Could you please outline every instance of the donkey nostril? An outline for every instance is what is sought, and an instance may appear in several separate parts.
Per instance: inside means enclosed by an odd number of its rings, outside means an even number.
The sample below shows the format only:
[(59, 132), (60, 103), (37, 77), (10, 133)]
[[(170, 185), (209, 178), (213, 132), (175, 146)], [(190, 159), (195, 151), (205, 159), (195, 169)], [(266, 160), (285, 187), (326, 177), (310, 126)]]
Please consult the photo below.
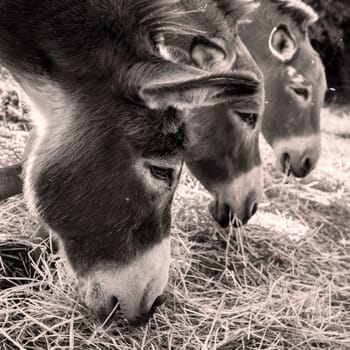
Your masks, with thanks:
[(308, 157), (304, 158), (304, 159), (302, 163), (303, 168), (305, 172), (305, 174), (307, 174), (311, 171), (312, 167), (312, 162), (310, 158)]
[(251, 209), (251, 213), (250, 217), (251, 216), (255, 215), (258, 209), (258, 204), (259, 203), (255, 202), (252, 207)]
[(155, 312), (157, 308), (158, 307), (162, 305), (166, 300), (166, 296), (164, 294), (159, 296), (158, 296), (153, 303), (153, 304), (149, 311), (140, 317), (145, 321), (141, 321), (143, 322), (147, 322), (150, 317), (152, 317)]
[(158, 296), (155, 300), (153, 304), (151, 309), (155, 309), (155, 308), (160, 306), (166, 302), (167, 298), (165, 294), (161, 294), (163, 295)]
[(281, 164), (283, 173), (287, 173), (289, 175), (290, 171), (291, 173), (290, 157), (289, 153), (286, 152), (282, 154), (281, 159)]
[(229, 226), (231, 219), (231, 210), (230, 206), (226, 204), (222, 204), (217, 201), (213, 201), (209, 206), (209, 211), (215, 221), (223, 228), (225, 228)]
[(114, 315), (117, 310), (120, 310), (120, 306), (117, 298), (113, 296), (106, 301), (105, 305), (100, 308), (97, 312), (97, 316), (100, 322), (105, 326), (107, 326), (111, 324), (114, 318)]
[(157, 307), (158, 307), (165, 303), (167, 298), (165, 294), (161, 294), (163, 295), (158, 296), (153, 303), (153, 304), (151, 308), (148, 313), (148, 317), (151, 317), (154, 313)]
[(231, 213), (231, 209), (229, 205), (227, 204), (223, 204), (220, 215), (218, 221), (219, 225), (223, 228), (224, 228), (228, 227), (233, 218)]
[(255, 201), (252, 205), (247, 207), (246, 209), (245, 216), (242, 220), (242, 224), (245, 225), (253, 215), (257, 212), (258, 208), (258, 203), (256, 202)]

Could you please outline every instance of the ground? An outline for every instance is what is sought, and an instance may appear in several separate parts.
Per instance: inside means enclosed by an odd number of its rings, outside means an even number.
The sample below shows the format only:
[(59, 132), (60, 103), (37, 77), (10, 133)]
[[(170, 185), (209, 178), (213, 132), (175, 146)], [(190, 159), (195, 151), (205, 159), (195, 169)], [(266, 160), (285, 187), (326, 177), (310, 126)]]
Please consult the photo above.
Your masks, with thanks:
[[(129, 329), (121, 317), (107, 328), (100, 327), (95, 318), (79, 300), (76, 282), (67, 273), (61, 258), (50, 253), (50, 247), (42, 243), (37, 243), (33, 237), (37, 224), (29, 215), (21, 195), (0, 203), (0, 349), (233, 349), (350, 349), (350, 119), (348, 112), (339, 113), (339, 109), (328, 108), (323, 111), (322, 122), (323, 151), (317, 169), (304, 180), (283, 177), (273, 168), (274, 156), (270, 148), (262, 141), (262, 150), (265, 161), (265, 197), (255, 218), (245, 227), (238, 230), (221, 230), (213, 222), (207, 212), (210, 196), (185, 169), (173, 204), (172, 259), (168, 289), (168, 299), (145, 328)], [(26, 109), (23, 105), (20, 91), (13, 83), (10, 76), (2, 69), (0, 80), (0, 165), (12, 164), (21, 159), (27, 131)]]

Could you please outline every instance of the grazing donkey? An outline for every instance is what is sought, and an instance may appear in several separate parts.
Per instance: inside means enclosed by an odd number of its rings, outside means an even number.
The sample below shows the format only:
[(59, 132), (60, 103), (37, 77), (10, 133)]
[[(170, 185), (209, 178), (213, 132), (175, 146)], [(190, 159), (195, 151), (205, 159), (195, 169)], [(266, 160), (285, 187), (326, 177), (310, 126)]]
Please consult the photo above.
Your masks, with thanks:
[(273, 148), (277, 156), (278, 167), (285, 171), (290, 170), (297, 177), (304, 177), (315, 167), (320, 155), (321, 142), (320, 127), (320, 113), (327, 87), (324, 68), (321, 59), (311, 45), (308, 34), (308, 29), (310, 25), (317, 21), (318, 17), (312, 8), (299, 0), (261, 0), (261, 6), (252, 16), (252, 23), (240, 25), (240, 36), (252, 54), (262, 71), (264, 76), (266, 96), (266, 104), (262, 127), (263, 134), (267, 141)]
[[(320, 152), (320, 113), (326, 89), (325, 73), (321, 60), (310, 44), (308, 36), (308, 27), (317, 20), (317, 16), (311, 8), (299, 0), (262, 0), (260, 8), (252, 15), (251, 24), (240, 24), (240, 34), (264, 74), (266, 97), (266, 104), (262, 127), (262, 132), (277, 154), (279, 166), (286, 172), (288, 168), (296, 176), (306, 176), (316, 165)], [(234, 113), (228, 104), (207, 108), (205, 115), (203, 109), (197, 110), (195, 116), (187, 126), (191, 139), (185, 155), (186, 163), (191, 171), (214, 196), (215, 200), (210, 206), (211, 213), (221, 226), (226, 227), (234, 213), (244, 223), (255, 213), (259, 193), (257, 184), (261, 178), (260, 160), (256, 135), (259, 131), (258, 109), (247, 110), (247, 105), (243, 111), (236, 108)], [(218, 118), (210, 118), (210, 112)], [(244, 141), (240, 146), (237, 138)], [(237, 135), (245, 135), (244, 139)]]
[[(259, 137), (264, 101), (264, 92), (262, 87), (253, 99), (233, 104), (229, 102), (212, 106), (205, 106), (192, 111), (190, 121), (186, 123), (187, 142), (186, 146), (185, 159), (187, 165), (192, 172), (214, 196), (214, 201), (210, 206), (210, 210), (213, 217), (222, 227), (227, 227), (234, 217), (234, 225), (246, 222), (256, 211), (262, 191), (263, 176), (259, 148)], [(208, 63), (204, 56), (192, 51), (192, 56), (198, 66), (215, 72), (226, 71), (234, 72), (238, 69), (244, 69), (255, 74), (258, 79), (262, 82), (262, 75), (260, 70), (237, 35), (237, 23), (256, 9), (259, 5), (254, 1), (246, 2), (246, 6), (233, 1), (217, 1), (217, 4), (226, 15), (221, 18), (216, 16), (215, 20), (220, 24), (221, 34), (215, 43), (211, 43), (213, 49), (222, 42), (225, 42), (226, 51), (216, 56), (223, 59)], [(168, 57), (187, 61), (186, 50), (179, 50), (187, 48), (186, 41), (177, 39), (176, 48), (167, 52)], [(199, 47), (206, 42), (196, 41)], [(189, 6), (187, 10), (194, 10)], [(173, 48), (169, 44), (167, 48)]]
[[(64, 0), (48, 2), (43, 0), (2, 0), (0, 4), (0, 63), (8, 68), (30, 98), (34, 112), (34, 127), (24, 161), (24, 193), (30, 210), (38, 216), (42, 225), (59, 237), (61, 248), (73, 270), (81, 282), (81, 291), (87, 304), (103, 319), (111, 312), (117, 298), (126, 317), (132, 324), (144, 323), (163, 300), (162, 294), (167, 282), (170, 259), (170, 207), (182, 166), (184, 142), (186, 136), (182, 120), (176, 111), (228, 102), (233, 106), (249, 105), (261, 95), (261, 86), (253, 71), (248, 73), (244, 62), (252, 59), (240, 43), (231, 55), (238, 57), (235, 71), (226, 73), (216, 69), (226, 57), (226, 37), (219, 27), (219, 21), (208, 22), (206, 17), (209, 1), (198, 1), (197, 21), (188, 21), (188, 11), (184, 1), (170, 0)], [(193, 38), (190, 47), (190, 64), (166, 58), (173, 48), (167, 48), (163, 41), (167, 35)], [(251, 0), (231, 0), (244, 9)], [(219, 19), (225, 9), (219, 6), (215, 8)], [(211, 68), (214, 73), (203, 70), (200, 66)]]

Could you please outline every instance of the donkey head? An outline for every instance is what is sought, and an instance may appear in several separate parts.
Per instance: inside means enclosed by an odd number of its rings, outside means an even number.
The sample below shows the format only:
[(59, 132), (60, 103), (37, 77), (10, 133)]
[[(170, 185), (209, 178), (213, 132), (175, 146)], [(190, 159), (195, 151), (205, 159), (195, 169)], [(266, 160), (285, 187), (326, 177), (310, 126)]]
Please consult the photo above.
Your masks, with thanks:
[[(189, 86), (182, 82), (187, 75), (184, 69), (180, 82), (175, 78), (158, 92), (152, 83), (140, 89), (139, 99), (145, 101), (142, 106), (126, 101), (119, 101), (96, 94), (83, 104), (73, 108), (80, 117), (70, 124), (68, 135), (61, 130), (56, 132), (49, 127), (46, 135), (38, 137), (33, 144), (26, 161), (26, 191), (40, 216), (42, 223), (59, 237), (65, 254), (73, 270), (81, 281), (81, 291), (87, 304), (104, 319), (112, 309), (117, 299), (127, 319), (135, 325), (146, 321), (160, 301), (167, 281), (170, 258), (170, 244), (171, 204), (182, 166), (183, 158), (184, 130), (172, 106), (181, 105), (187, 93), (194, 98), (198, 94), (204, 105), (220, 91), (220, 101), (226, 96), (230, 100), (230, 76), (224, 86), (223, 77), (214, 77), (214, 82), (205, 78), (194, 80), (191, 75)], [(147, 107), (148, 103), (168, 108), (154, 111)], [(190, 101), (186, 98), (186, 106), (190, 108)], [(199, 104), (195, 99), (193, 105)]]
[(308, 35), (308, 27), (318, 19), (317, 15), (308, 5), (298, 0), (263, 0), (260, 7), (251, 24), (244, 25), (240, 31), (242, 38), (247, 45), (256, 61), (262, 70), (264, 75), (266, 95), (266, 103), (262, 131), (267, 141), (273, 148), (276, 153), (278, 167), (285, 171), (289, 170), (296, 176), (302, 177), (308, 174), (316, 165), (319, 158), (321, 145), (320, 134), (320, 112), (323, 102), (326, 89), (325, 71), (319, 56), (312, 47)]
[[(239, 71), (213, 74), (187, 63), (167, 61), (159, 55), (161, 40), (157, 35), (147, 44), (135, 45), (132, 57), (124, 53), (116, 57), (118, 67), (113, 77), (113, 85), (103, 80), (95, 81), (86, 80), (70, 98), (60, 86), (76, 87), (66, 80), (51, 89), (53, 97), (36, 98), (36, 93), (30, 92), (33, 101), (47, 101), (46, 107), (41, 109), (47, 115), (45, 128), (38, 126), (36, 131), (38, 136), (31, 146), (26, 163), (26, 188), (27, 196), (38, 212), (43, 223), (60, 238), (63, 250), (73, 270), (81, 281), (81, 291), (87, 304), (104, 319), (112, 310), (117, 299), (128, 321), (134, 324), (145, 322), (160, 302), (164, 300), (162, 294), (167, 282), (170, 259), (170, 245), (171, 203), (183, 163), (184, 129), (176, 111), (236, 101), (255, 99), (259, 83), (254, 75)], [(139, 37), (144, 29), (141, 25), (134, 37)], [(44, 88), (42, 95), (51, 90)], [(145, 1), (152, 9), (153, 3)], [(59, 108), (54, 103), (65, 104)]]
[[(60, 237), (63, 249), (71, 266), (81, 281), (81, 290), (86, 301), (103, 319), (110, 313), (117, 298), (127, 319), (135, 325), (146, 321), (160, 301), (167, 282), (170, 259), (170, 243), (171, 205), (174, 192), (179, 178), (183, 160), (184, 131), (173, 107), (185, 105), (189, 108), (198, 105), (197, 95), (205, 106), (213, 100), (231, 100), (230, 94), (237, 89), (230, 87), (230, 77), (218, 76), (195, 79), (183, 69), (181, 75), (179, 69), (172, 78), (168, 70), (169, 81), (160, 83), (147, 79), (146, 88), (141, 83), (138, 98), (141, 104), (137, 105), (126, 100), (117, 102), (104, 96), (100, 98), (98, 94), (83, 105), (79, 112), (87, 120), (94, 116), (94, 121), (89, 128), (84, 122), (76, 122), (70, 129), (70, 135), (55, 153), (49, 147), (47, 151), (42, 143), (35, 158), (29, 158), (31, 172), (27, 186), (34, 189), (37, 209), (44, 224)], [(54, 142), (54, 133), (49, 133), (46, 142)], [(148, 105), (160, 108), (151, 110)]]
[[(235, 224), (244, 223), (256, 212), (258, 204), (262, 191), (262, 171), (258, 140), (262, 119), (264, 92), (261, 84), (255, 94), (248, 99), (243, 96), (243, 90), (238, 92), (236, 100), (205, 108), (198, 109), (192, 112), (192, 117), (186, 125), (188, 140), (185, 155), (186, 164), (199, 181), (208, 189), (215, 199), (209, 208), (215, 220), (223, 227), (227, 227), (233, 218)], [(262, 74), (238, 35), (237, 24), (240, 19), (257, 8), (255, 1), (217, 1), (216, 11), (212, 10), (211, 15), (216, 16), (216, 20), (221, 23), (221, 31), (216, 33), (215, 43), (198, 40), (192, 44), (192, 57), (198, 66), (207, 66), (210, 61), (215, 62), (211, 67), (234, 74), (243, 73), (250, 75), (262, 83)], [(218, 65), (216, 61), (220, 56), (222, 59)], [(221, 52), (217, 47), (220, 42), (221, 46)], [(209, 56), (204, 54), (210, 52)]]

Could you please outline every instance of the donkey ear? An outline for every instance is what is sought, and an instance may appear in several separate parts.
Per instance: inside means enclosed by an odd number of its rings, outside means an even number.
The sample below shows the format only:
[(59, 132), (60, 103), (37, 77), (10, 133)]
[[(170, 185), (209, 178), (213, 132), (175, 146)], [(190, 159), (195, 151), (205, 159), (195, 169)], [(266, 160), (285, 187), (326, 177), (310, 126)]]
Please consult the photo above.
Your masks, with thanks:
[(213, 38), (209, 39), (205, 37), (197, 37), (193, 39), (190, 48), (190, 54), (192, 59), (196, 64), (199, 67), (207, 71), (219, 73), (220, 72), (226, 72), (232, 69), (236, 59), (236, 55), (234, 51), (230, 47), (225, 40), (217, 38)]
[(283, 24), (278, 25), (280, 26), (275, 27), (272, 31), (270, 35), (269, 42), (269, 48), (272, 54), (278, 59), (283, 62), (287, 62), (291, 60), (294, 56), (298, 49), (297, 43), (293, 35), (287, 26)]
[(236, 99), (241, 101), (246, 98), (250, 100), (257, 91), (258, 82), (250, 76), (246, 76), (234, 74), (222, 75), (208, 76), (195, 79), (191, 79), (186, 81), (175, 81), (159, 84), (151, 85), (144, 88), (141, 94), (145, 102), (150, 108), (159, 109), (164, 109), (170, 106), (180, 110), (209, 106), (230, 101), (234, 102)]
[(135, 93), (140, 101), (148, 107), (152, 109), (165, 109), (169, 107), (173, 107), (180, 110), (209, 106), (230, 101), (234, 103), (235, 101), (241, 103), (245, 101), (250, 101), (257, 93), (261, 84), (256, 77), (246, 72), (235, 72), (223, 74), (211, 74), (202, 70), (197, 69), (187, 65), (170, 62), (162, 61), (157, 64), (147, 63), (136, 65), (129, 71), (127, 80), (129, 81), (127, 95), (135, 98)]

